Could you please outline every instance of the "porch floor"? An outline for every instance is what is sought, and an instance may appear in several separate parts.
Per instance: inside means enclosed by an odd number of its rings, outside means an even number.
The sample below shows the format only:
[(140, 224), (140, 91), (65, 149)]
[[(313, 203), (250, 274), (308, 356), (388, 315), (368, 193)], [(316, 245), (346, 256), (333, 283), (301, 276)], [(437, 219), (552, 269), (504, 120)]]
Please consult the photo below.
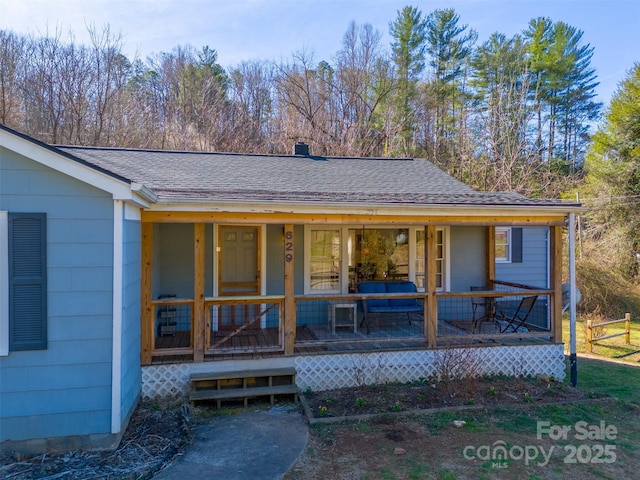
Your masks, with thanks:
[[(326, 324), (302, 325), (297, 326), (294, 355), (385, 350), (400, 350), (425, 348), (424, 325), (421, 321), (401, 321), (385, 323), (381, 322), (377, 327), (373, 325), (368, 334), (365, 327), (354, 332), (352, 328), (337, 328), (333, 334)], [(280, 342), (278, 328), (246, 329), (240, 334), (229, 336), (221, 332), (212, 332), (212, 343), (216, 345), (215, 350), (206, 352), (204, 361), (213, 361), (274, 358), (283, 356), (283, 349)], [(492, 323), (483, 323), (477, 335), (472, 335), (472, 323), (468, 321), (440, 321), (438, 327), (438, 346), (454, 346), (485, 343), (489, 345), (508, 345), (521, 344), (525, 342), (548, 343), (548, 331), (539, 338), (529, 337), (522, 339), (501, 335)], [(191, 331), (180, 331), (171, 336), (158, 336), (155, 340), (156, 349), (191, 348)], [(193, 361), (193, 355), (154, 356), (152, 364), (175, 363), (189, 363)]]

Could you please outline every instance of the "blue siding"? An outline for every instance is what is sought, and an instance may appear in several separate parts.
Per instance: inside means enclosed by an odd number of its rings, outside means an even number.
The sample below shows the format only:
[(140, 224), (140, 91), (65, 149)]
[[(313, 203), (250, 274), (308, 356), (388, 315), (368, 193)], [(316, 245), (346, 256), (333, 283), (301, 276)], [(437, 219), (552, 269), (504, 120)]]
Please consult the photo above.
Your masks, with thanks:
[(111, 400), (113, 214), (113, 201), (108, 194), (7, 150), (3, 148), (0, 152), (0, 209), (12, 212), (43, 212), (47, 214), (48, 246), (48, 348), (42, 351), (14, 352), (0, 359), (0, 441), (10, 440), (14, 441), (71, 435), (110, 433)]
[(523, 227), (523, 254), (522, 263), (496, 263), (496, 276), (498, 280), (529, 285), (544, 288), (548, 287), (548, 233), (549, 229), (546, 227)]
[[(267, 245), (266, 249), (267, 261), (267, 295), (284, 295), (284, 254), (283, 225), (267, 225)], [(302, 295), (304, 292), (304, 226), (300, 225), (294, 225), (294, 289), (296, 295)]]
[(486, 270), (485, 266), (486, 260), (485, 246), (486, 242), (486, 227), (452, 227), (450, 230), (450, 250), (449, 255), (450, 261), (451, 291), (469, 291), (471, 286), (480, 286), (485, 284)]
[(154, 224), (154, 254), (153, 263), (154, 267), (153, 290), (153, 297), (156, 298), (160, 295), (169, 294), (174, 294), (181, 298), (192, 298), (194, 289), (193, 281), (194, 275), (194, 224)]

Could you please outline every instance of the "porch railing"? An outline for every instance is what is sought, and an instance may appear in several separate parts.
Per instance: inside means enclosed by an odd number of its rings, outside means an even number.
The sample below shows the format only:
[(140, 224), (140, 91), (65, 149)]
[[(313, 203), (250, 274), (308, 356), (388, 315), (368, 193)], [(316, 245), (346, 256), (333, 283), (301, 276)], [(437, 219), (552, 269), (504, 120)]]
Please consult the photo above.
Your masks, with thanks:
[(412, 300), (423, 303), (425, 299), (424, 293), (395, 293), (391, 294), (310, 295), (296, 296), (296, 345), (320, 345), (327, 344), (360, 347), (364, 344), (371, 344), (371, 348), (375, 348), (374, 344), (380, 346), (394, 343), (409, 346), (424, 346), (425, 342), (424, 313), (403, 312), (391, 314), (369, 314), (369, 318), (365, 318), (361, 302), (367, 300), (400, 299)]
[(153, 322), (152, 331), (153, 342), (152, 357), (190, 356), (194, 354), (193, 343), (193, 321), (194, 303), (193, 299), (164, 298), (151, 301)]
[[(296, 314), (295, 353), (327, 351), (372, 350), (402, 348), (423, 348), (428, 345), (446, 346), (476, 344), (486, 342), (502, 343), (518, 339), (536, 341), (553, 339), (551, 321), (554, 294), (553, 290), (494, 280), (491, 289), (483, 291), (437, 292), (437, 314), (435, 319), (424, 318), (427, 312), (380, 314), (379, 319), (364, 319), (363, 301), (379, 299), (413, 299), (424, 305), (429, 297), (422, 293), (324, 295), (295, 295)], [(268, 296), (207, 297), (204, 302), (205, 315), (204, 354), (210, 356), (229, 354), (249, 354), (261, 352), (284, 353), (284, 295)], [(154, 324), (152, 357), (155, 361), (182, 357), (186, 360), (194, 357), (194, 299), (172, 299), (152, 300)], [(504, 324), (518, 307), (524, 298), (536, 296), (534, 306), (522, 325), (515, 330), (504, 329)], [(491, 304), (492, 311), (474, 311), (474, 300), (480, 297)], [(427, 338), (428, 326), (424, 323), (431, 321), (437, 324), (435, 341)]]
[(207, 313), (208, 325), (206, 339), (206, 354), (227, 353), (249, 353), (275, 351), (284, 351), (284, 295), (273, 295), (271, 296), (244, 296), (214, 297), (205, 299), (205, 308)]
[[(438, 292), (438, 345), (485, 342), (507, 342), (515, 339), (530, 340), (548, 340), (552, 339), (551, 322), (551, 308), (554, 290), (509, 282), (493, 280), (486, 290), (462, 292)], [(523, 299), (535, 297), (532, 308), (528, 311)]]

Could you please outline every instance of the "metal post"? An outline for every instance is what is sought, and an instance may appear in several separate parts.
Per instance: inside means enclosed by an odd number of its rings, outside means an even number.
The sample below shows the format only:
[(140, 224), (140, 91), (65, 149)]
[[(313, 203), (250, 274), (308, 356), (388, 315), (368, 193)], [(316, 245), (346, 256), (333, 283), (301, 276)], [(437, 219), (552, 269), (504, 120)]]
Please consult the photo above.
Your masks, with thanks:
[(569, 215), (568, 235), (569, 239), (569, 253), (568, 257), (569, 267), (570, 297), (570, 380), (572, 385), (576, 387), (577, 381), (577, 368), (576, 345), (576, 298), (577, 292), (575, 280), (575, 215), (572, 211)]

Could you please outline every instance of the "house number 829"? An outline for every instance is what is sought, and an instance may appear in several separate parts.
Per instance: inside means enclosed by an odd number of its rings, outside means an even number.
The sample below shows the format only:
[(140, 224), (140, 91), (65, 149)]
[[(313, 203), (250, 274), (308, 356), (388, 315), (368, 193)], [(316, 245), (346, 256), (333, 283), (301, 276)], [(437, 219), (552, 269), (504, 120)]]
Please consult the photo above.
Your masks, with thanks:
[(292, 262), (293, 260), (293, 233), (292, 231), (289, 231), (285, 232), (285, 261), (288, 262)]

